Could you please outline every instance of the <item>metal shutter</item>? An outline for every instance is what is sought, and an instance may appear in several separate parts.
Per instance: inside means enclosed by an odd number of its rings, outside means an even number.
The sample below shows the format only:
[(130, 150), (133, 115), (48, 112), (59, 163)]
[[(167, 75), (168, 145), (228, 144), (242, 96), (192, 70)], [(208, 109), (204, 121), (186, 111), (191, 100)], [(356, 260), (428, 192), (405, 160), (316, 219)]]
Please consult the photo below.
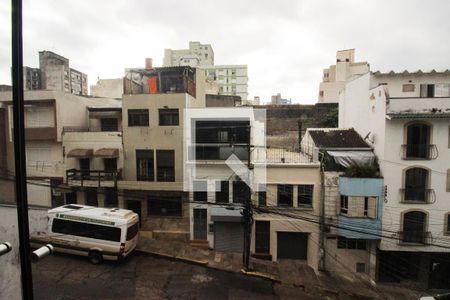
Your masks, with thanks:
[(308, 239), (308, 233), (283, 232), (277, 232), (277, 259), (300, 259), (305, 260), (307, 259)]
[(216, 250), (220, 251), (241, 252), (243, 251), (244, 231), (242, 223), (226, 222), (214, 222), (214, 246)]

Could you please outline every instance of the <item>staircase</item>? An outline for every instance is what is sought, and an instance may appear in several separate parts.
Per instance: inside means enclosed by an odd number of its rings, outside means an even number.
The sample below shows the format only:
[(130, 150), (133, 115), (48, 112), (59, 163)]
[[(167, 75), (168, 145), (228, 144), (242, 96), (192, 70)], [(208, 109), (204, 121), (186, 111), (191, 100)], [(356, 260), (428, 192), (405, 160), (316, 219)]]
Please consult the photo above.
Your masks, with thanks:
[(209, 249), (209, 245), (207, 240), (190, 240), (190, 244), (191, 246), (196, 248), (208, 250)]

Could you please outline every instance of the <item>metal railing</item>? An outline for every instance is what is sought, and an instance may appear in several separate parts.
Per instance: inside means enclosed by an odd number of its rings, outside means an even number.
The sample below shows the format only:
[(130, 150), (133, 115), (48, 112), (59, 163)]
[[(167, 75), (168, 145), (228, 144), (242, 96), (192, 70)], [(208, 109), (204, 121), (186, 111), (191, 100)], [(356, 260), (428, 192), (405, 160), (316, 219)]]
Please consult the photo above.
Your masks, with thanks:
[(397, 236), (398, 234), (398, 238), (399, 244), (420, 244), (427, 245), (431, 244), (432, 240), (432, 236), (431, 232), (423, 231), (398, 231)]
[(98, 181), (98, 187), (102, 187), (101, 183), (105, 181), (114, 181), (114, 186), (117, 186), (117, 181), (121, 176), (121, 170), (84, 170), (70, 169), (66, 171), (66, 181), (69, 186), (70, 181), (80, 181), (80, 185), (83, 187), (85, 181)]
[(403, 144), (401, 153), (402, 159), (407, 160), (432, 160), (437, 158), (439, 154), (436, 145), (432, 144)]
[(118, 132), (119, 130), (117, 126), (110, 126), (96, 127), (77, 126), (64, 126), (63, 129), (63, 133), (70, 132)]
[(433, 189), (423, 188), (402, 188), (401, 190), (400, 188), (401, 196), (401, 203), (405, 203), (426, 204), (431, 204), (435, 202), (436, 198), (435, 193)]

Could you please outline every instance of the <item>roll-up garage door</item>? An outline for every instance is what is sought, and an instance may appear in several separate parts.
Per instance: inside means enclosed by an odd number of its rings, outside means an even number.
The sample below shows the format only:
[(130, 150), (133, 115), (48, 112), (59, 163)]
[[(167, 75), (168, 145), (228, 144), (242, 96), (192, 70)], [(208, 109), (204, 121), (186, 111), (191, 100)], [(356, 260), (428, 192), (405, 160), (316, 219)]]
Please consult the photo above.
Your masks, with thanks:
[(286, 232), (277, 232), (277, 259), (298, 259), (305, 260), (307, 259), (308, 239), (308, 233)]
[(243, 250), (244, 233), (243, 224), (239, 222), (214, 222), (214, 248), (219, 251), (242, 252)]

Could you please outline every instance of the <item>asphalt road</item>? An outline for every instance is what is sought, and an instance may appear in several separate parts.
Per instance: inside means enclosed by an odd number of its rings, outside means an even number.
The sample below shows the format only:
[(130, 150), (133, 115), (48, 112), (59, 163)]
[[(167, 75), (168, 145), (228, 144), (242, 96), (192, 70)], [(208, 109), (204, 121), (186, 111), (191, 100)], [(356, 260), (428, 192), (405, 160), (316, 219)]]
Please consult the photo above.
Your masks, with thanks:
[(211, 299), (215, 300), (228, 299), (316, 299), (303, 294), (300, 289), (281, 286), (266, 280), (247, 276), (240, 274), (221, 271), (181, 262), (152, 257), (137, 253), (134, 253), (123, 262), (105, 262), (101, 265), (91, 265), (86, 258), (70, 255), (56, 254), (33, 265), (33, 282), (35, 299), (141, 299)]

